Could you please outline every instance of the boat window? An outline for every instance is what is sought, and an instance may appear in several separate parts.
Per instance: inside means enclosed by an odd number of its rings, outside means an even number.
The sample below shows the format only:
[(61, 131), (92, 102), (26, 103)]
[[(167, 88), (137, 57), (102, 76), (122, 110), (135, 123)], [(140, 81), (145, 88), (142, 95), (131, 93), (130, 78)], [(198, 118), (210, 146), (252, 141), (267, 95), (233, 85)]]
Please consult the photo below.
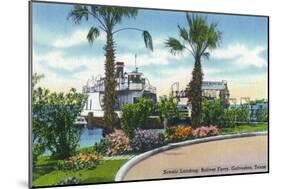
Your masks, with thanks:
[(133, 102), (134, 104), (137, 103), (138, 97), (133, 97)]

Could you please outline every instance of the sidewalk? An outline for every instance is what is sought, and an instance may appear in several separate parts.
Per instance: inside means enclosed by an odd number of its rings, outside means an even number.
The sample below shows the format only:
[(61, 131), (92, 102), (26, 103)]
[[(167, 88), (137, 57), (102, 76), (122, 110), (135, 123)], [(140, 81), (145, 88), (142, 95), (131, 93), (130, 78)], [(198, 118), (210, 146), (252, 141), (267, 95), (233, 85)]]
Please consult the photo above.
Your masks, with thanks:
[(183, 177), (222, 174), (229, 174), (249, 172), (267, 172), (267, 135), (265, 136), (258, 136), (241, 138), (229, 139), (197, 144), (189, 146), (180, 147), (173, 149), (151, 156), (132, 167), (127, 173), (124, 178), (124, 180), (155, 179), (160, 178)]

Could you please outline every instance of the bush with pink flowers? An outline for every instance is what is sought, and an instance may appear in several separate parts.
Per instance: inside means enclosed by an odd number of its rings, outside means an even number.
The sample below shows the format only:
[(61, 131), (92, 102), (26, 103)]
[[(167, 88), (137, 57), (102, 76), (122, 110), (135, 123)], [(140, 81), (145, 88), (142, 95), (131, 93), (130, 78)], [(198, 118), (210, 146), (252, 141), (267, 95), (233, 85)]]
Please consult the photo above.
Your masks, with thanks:
[(219, 130), (217, 126), (211, 125), (209, 126), (202, 126), (198, 128), (194, 129), (193, 129), (192, 133), (193, 137), (201, 137), (214, 136), (219, 134)]
[(106, 155), (116, 155), (125, 154), (131, 151), (130, 143), (129, 142), (129, 138), (125, 133), (123, 130), (115, 130), (114, 132), (110, 134), (105, 137), (105, 141), (109, 144), (109, 146), (107, 150)]

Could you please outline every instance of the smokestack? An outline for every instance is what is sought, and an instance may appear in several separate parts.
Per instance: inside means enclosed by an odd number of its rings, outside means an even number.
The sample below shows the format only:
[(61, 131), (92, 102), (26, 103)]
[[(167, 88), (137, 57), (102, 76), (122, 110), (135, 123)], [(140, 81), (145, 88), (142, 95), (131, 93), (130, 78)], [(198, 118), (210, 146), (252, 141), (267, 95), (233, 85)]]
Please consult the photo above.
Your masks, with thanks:
[(124, 67), (124, 62), (116, 62), (116, 76), (117, 78), (122, 77), (123, 77)]

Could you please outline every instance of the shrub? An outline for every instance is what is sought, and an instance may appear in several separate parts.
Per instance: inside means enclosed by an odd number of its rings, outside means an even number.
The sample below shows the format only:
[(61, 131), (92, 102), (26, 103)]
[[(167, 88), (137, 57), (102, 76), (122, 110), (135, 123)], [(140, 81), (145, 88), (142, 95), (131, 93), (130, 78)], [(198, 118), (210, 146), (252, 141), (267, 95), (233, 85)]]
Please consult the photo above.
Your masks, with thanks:
[(143, 126), (147, 124), (147, 121), (150, 113), (152, 112), (153, 108), (153, 104), (151, 99), (143, 98), (139, 98), (135, 104), (124, 104), (122, 107), (122, 113), (121, 126), (124, 131), (129, 137), (130, 139), (133, 138), (134, 130)]
[(147, 151), (153, 149), (157, 147), (163, 146), (165, 144), (165, 140), (163, 135), (160, 130), (142, 130), (138, 129), (134, 131), (134, 138), (130, 140), (130, 144), (133, 151), (136, 152), (142, 152)]
[(166, 125), (164, 123), (165, 118), (166, 120), (168, 125), (171, 123), (172, 119), (179, 116), (179, 113), (177, 108), (178, 100), (179, 99), (175, 99), (172, 97), (167, 97), (166, 95), (158, 97), (160, 98), (159, 102), (157, 102), (157, 112), (160, 114), (162, 122), (163, 122), (164, 126), (168, 126)]
[(68, 185), (79, 184), (82, 182), (80, 180), (75, 177), (68, 177), (66, 178), (65, 178), (59, 181), (56, 185)]
[(250, 115), (249, 106), (246, 104), (241, 105), (238, 109), (237, 107), (237, 121), (242, 122), (249, 122), (250, 120), (249, 121)]
[(218, 99), (210, 100), (204, 99), (202, 105), (202, 120), (203, 124), (207, 124), (208, 125), (210, 124), (221, 125), (221, 122), (224, 115), (224, 110), (220, 100)]
[(75, 119), (81, 112), (87, 97), (84, 94), (76, 92), (76, 89), (70, 89), (70, 92), (64, 93), (50, 92), (49, 90), (38, 87), (39, 88), (33, 88), (32, 95), (32, 126), (33, 142), (35, 142), (43, 148), (44, 148), (44, 151), (48, 149), (52, 154), (55, 157), (59, 159), (64, 159), (69, 157), (74, 154), (76, 149), (78, 145), (80, 134), (80, 129), (73, 126)]
[(188, 126), (187, 127), (185, 126), (174, 126), (167, 128), (165, 131), (167, 135), (166, 136), (168, 140), (168, 141), (172, 141), (175, 142), (185, 140), (191, 137), (192, 137), (192, 127)]
[(142, 128), (139, 129), (162, 129), (163, 127), (161, 120), (159, 116), (150, 116), (147, 121), (147, 124), (140, 127)]
[(195, 137), (204, 137), (217, 135), (219, 134), (219, 130), (218, 130), (217, 126), (209, 125), (211, 126), (202, 126), (198, 128), (194, 129), (193, 128), (192, 135)]
[(105, 139), (101, 139), (100, 142), (94, 144), (94, 147), (93, 145), (92, 151), (103, 155), (107, 155), (106, 154), (110, 146), (110, 142), (109, 141)]
[(236, 122), (237, 113), (237, 109), (231, 108), (233, 109), (225, 109), (224, 111), (224, 115), (222, 125), (224, 127), (234, 127)]
[(116, 131), (110, 134), (105, 137), (105, 143), (104, 141), (105, 147), (107, 146), (106, 156), (107, 155), (115, 155), (124, 154), (130, 152), (131, 150), (128, 136), (121, 130), (114, 130)]
[(259, 122), (266, 122), (268, 119), (268, 112), (264, 109), (261, 107), (259, 107), (256, 112), (256, 121)]
[(102, 156), (98, 154), (94, 153), (80, 153), (80, 154), (73, 156), (72, 156), (68, 159), (67, 160), (59, 161), (58, 166), (58, 168), (62, 170), (75, 171), (83, 169), (92, 169), (96, 167), (102, 159)]

